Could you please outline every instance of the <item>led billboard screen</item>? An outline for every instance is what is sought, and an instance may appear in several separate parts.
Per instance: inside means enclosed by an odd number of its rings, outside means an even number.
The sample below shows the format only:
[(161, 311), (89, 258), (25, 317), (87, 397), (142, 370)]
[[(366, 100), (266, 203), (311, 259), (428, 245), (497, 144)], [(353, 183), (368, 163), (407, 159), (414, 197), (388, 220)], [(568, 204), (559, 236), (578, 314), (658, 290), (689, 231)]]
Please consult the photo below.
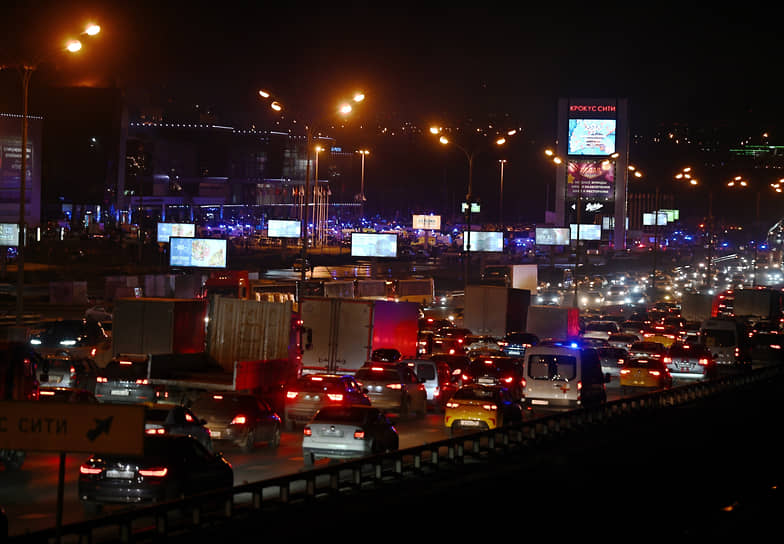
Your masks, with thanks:
[(397, 235), (385, 233), (363, 233), (351, 232), (351, 255), (355, 257), (388, 257), (393, 258), (397, 257)]
[(297, 220), (282, 220), (270, 219), (268, 222), (268, 237), (295, 238), (299, 238), (301, 234), (301, 223)]
[(174, 267), (217, 268), (227, 268), (227, 239), (212, 239), (177, 237), (171, 236), (170, 240), (169, 265)]
[(568, 155), (609, 155), (615, 152), (616, 120), (588, 119), (569, 119), (568, 136)]
[(19, 228), (17, 224), (13, 223), (0, 223), (0, 246), (18, 246), (19, 234)]
[(570, 236), (569, 229), (565, 228), (544, 228), (536, 227), (535, 240), (536, 245), (568, 245), (570, 241)]
[(611, 160), (570, 160), (567, 169), (567, 198), (574, 199), (580, 197), (586, 199), (601, 199), (608, 200), (614, 198), (615, 166)]
[[(470, 251), (483, 252), (503, 252), (503, 232), (470, 231)], [(466, 250), (469, 242), (467, 234), (467, 231), (463, 231), (463, 249)]]
[(413, 215), (413, 229), (436, 230), (440, 230), (441, 226), (441, 215)]
[(160, 243), (168, 243), (171, 236), (172, 237), (180, 237), (191, 238), (195, 236), (195, 224), (168, 223), (157, 223), (157, 241)]
[(667, 212), (659, 211), (658, 213), (654, 212), (648, 213), (643, 213), (643, 226), (666, 226), (668, 222), (668, 216)]
[(597, 224), (580, 224), (579, 237), (578, 236), (577, 224), (570, 224), (570, 235), (573, 240), (597, 241), (601, 240), (601, 225)]

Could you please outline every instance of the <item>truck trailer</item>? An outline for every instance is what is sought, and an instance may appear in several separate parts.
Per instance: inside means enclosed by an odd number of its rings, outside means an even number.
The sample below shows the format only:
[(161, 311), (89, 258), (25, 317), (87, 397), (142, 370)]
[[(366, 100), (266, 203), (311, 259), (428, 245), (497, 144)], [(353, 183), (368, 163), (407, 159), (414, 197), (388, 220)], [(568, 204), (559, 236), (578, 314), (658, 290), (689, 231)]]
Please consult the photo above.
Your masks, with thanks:
[(498, 338), (503, 338), (508, 332), (522, 332), (527, 330), (527, 320), (531, 294), (527, 289), (515, 289), (501, 286), (479, 285), (470, 285), (466, 286), (463, 326), (469, 329), (475, 334), (492, 336)]

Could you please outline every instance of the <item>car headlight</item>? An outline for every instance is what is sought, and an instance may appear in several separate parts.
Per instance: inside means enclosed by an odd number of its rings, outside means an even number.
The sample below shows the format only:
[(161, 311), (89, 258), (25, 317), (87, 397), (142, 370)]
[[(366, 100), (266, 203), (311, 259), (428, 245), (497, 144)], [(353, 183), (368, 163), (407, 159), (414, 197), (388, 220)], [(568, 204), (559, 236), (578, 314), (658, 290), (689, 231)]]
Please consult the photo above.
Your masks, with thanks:
[(72, 339), (65, 339), (67, 340), (61, 340), (59, 345), (70, 346), (76, 345), (77, 341)]
[(41, 340), (36, 338), (34, 338), (30, 340), (30, 343), (33, 345), (41, 345)]

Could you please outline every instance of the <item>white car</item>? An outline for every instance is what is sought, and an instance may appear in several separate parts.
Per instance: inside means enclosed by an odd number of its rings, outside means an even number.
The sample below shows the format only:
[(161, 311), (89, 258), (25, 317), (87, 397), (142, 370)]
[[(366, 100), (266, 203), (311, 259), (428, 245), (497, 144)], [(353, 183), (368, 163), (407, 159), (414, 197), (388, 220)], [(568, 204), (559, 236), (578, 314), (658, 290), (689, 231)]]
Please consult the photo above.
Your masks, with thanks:
[(605, 340), (608, 340), (611, 334), (619, 333), (620, 332), (618, 324), (613, 321), (593, 321), (587, 323), (583, 335), (586, 338), (593, 338)]

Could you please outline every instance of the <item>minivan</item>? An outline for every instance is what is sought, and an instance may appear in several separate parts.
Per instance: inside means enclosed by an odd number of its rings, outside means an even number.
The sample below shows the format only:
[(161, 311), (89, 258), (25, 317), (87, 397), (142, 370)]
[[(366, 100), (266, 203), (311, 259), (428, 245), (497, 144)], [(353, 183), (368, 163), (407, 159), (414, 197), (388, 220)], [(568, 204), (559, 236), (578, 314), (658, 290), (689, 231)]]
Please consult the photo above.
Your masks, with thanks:
[(612, 377), (608, 374), (603, 374), (600, 359), (596, 349), (574, 343), (556, 343), (551, 345), (537, 345), (526, 350), (523, 369), (524, 379), (524, 401), (527, 409), (573, 409), (601, 404), (606, 401), (606, 385)]
[(723, 368), (738, 367), (748, 363), (747, 342), (741, 326), (734, 318), (724, 318), (718, 317), (704, 320), (700, 327), (700, 340), (711, 352), (718, 367)]

